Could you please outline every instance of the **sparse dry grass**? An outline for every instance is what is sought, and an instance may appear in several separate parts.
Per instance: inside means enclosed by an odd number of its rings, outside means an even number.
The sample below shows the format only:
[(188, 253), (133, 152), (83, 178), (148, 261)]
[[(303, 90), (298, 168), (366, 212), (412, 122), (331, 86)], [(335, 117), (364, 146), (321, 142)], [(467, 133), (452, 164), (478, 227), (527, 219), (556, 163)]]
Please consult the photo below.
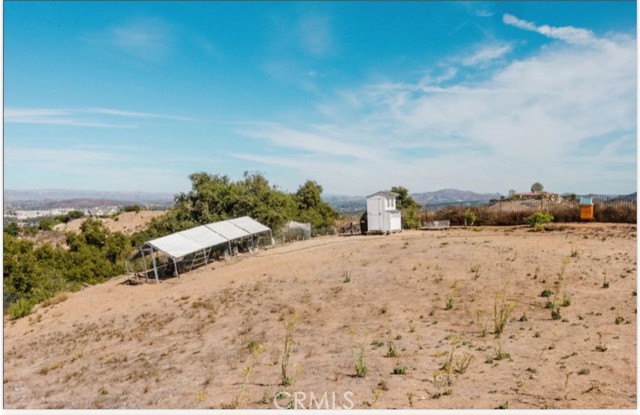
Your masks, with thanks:
[[(440, 233), (405, 232), (390, 236), (328, 237), (284, 246), (217, 264), (215, 269), (185, 274), (180, 281), (168, 280), (159, 285), (123, 286), (116, 280), (85, 290), (37, 312), (32, 320), (5, 321), (5, 408), (218, 408), (225, 407), (272, 409), (275, 393), (337, 391), (353, 391), (355, 408), (529, 408), (636, 408), (636, 369), (636, 255), (635, 226), (590, 224), (537, 233), (518, 228), (509, 229), (485, 227), (480, 231), (453, 229)], [(544, 306), (549, 299), (563, 312), (560, 320), (553, 321)], [(354, 355), (353, 332), (366, 333), (372, 341), (362, 342)], [(353, 364), (361, 361), (367, 367), (366, 377), (358, 377)], [(289, 337), (286, 325), (296, 314), (300, 319)], [(485, 334), (500, 331), (500, 339)], [(347, 284), (345, 270), (354, 276)], [(603, 289), (604, 274), (610, 288)], [(539, 297), (548, 288), (550, 297)], [(280, 385), (286, 378), (294, 385)]]

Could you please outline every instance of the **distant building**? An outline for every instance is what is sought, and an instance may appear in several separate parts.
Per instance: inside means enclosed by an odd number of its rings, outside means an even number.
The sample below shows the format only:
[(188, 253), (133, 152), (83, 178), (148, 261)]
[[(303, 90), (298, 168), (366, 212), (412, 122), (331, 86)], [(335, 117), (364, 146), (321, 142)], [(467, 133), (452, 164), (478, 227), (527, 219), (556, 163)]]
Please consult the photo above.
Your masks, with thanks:
[(396, 208), (396, 198), (399, 194), (392, 192), (381, 192), (383, 191), (367, 196), (367, 233), (389, 233), (401, 231), (401, 213)]

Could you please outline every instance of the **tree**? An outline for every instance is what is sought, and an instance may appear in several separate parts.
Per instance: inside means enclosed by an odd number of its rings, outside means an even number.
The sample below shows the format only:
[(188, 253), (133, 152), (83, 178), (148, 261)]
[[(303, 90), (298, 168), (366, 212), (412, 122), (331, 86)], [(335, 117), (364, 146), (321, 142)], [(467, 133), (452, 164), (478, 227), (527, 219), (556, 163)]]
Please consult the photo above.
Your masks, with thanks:
[(517, 193), (518, 192), (514, 189), (510, 189), (508, 192), (508, 199), (513, 199)]
[(391, 188), (391, 192), (398, 194), (396, 198), (396, 206), (402, 213), (402, 229), (415, 229), (419, 228), (419, 212), (420, 206), (409, 194), (409, 190), (401, 186), (395, 186)]
[(535, 182), (531, 187), (531, 191), (534, 192), (542, 192), (544, 188), (542, 184), (538, 182)]
[(319, 234), (332, 233), (335, 220), (339, 217), (338, 212), (322, 199), (321, 195), (323, 190), (322, 186), (316, 182), (308, 179), (304, 184), (299, 187), (297, 191), (293, 196), (297, 204), (298, 212), (295, 219), (304, 222), (309, 222), (312, 226), (312, 233), (315, 235)]

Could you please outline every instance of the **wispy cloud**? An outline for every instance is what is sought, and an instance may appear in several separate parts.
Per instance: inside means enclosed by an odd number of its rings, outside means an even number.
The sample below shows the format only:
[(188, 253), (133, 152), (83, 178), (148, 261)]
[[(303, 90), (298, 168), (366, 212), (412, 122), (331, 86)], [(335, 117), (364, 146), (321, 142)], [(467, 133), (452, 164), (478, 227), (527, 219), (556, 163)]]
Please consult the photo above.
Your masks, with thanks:
[(541, 25), (539, 26), (534, 23), (520, 19), (510, 14), (503, 14), (503, 22), (508, 25), (522, 29), (539, 33), (550, 38), (553, 38), (565, 41), (569, 43), (584, 43), (594, 41), (594, 34), (590, 30), (568, 26), (562, 27), (554, 27), (547, 25)]
[(200, 120), (189, 117), (169, 115), (165, 115), (152, 113), (122, 110), (106, 108), (89, 108), (83, 111), (87, 113), (108, 115), (144, 119), (163, 119), (181, 121), (186, 121), (195, 122)]
[(489, 17), (493, 15), (493, 12), (489, 10), (490, 4), (485, 2), (473, 1), (463, 1), (458, 4), (462, 7), (470, 14), (479, 17)]
[(474, 66), (481, 65), (486, 63), (503, 57), (513, 50), (511, 44), (490, 44), (488, 45), (483, 45), (472, 53), (471, 55), (462, 59), (462, 64), (466, 66)]
[(129, 124), (116, 124), (87, 119), (79, 116), (79, 112), (71, 110), (49, 109), (43, 109), (7, 108), (4, 113), (4, 120), (6, 123), (25, 124), (39, 124), (78, 127), (111, 128), (137, 128), (137, 125)]
[(264, 126), (259, 129), (248, 129), (238, 130), (237, 133), (252, 138), (268, 140), (271, 144), (282, 148), (315, 154), (321, 154), (335, 156), (345, 156), (358, 159), (377, 159), (381, 154), (372, 149), (357, 145), (356, 143), (338, 139), (330, 133), (302, 131), (276, 124), (268, 126)]
[(116, 123), (109, 121), (115, 118), (131, 118), (140, 120), (149, 119), (160, 119), (190, 122), (196, 122), (200, 120), (188, 117), (169, 115), (105, 108), (67, 109), (33, 108), (7, 108), (4, 114), (4, 121), (7, 123), (24, 124), (40, 124), (76, 127), (111, 128), (139, 128), (141, 124), (134, 124)]
[(83, 37), (84, 40), (96, 46), (109, 48), (123, 53), (132, 57), (148, 60), (157, 60), (165, 57), (173, 45), (174, 40), (172, 27), (165, 21), (159, 18), (151, 17), (135, 19), (120, 25), (109, 27), (101, 32), (89, 34)]
[[(562, 184), (561, 190), (591, 191), (583, 179), (598, 170), (607, 192), (624, 192), (635, 179), (636, 142), (622, 137), (636, 137), (636, 41), (630, 36), (599, 38), (585, 29), (540, 27), (513, 17), (506, 19), (505, 24), (518, 25), (564, 42), (547, 45), (532, 55), (491, 67), (481, 80), (468, 81), (457, 72), (466, 66), (497, 59), (511, 52), (512, 44), (496, 43), (479, 49), (467, 59), (447, 58), (424, 71), (429, 75), (414, 81), (390, 78), (387, 83), (369, 84), (338, 92), (332, 101), (326, 100), (318, 105), (327, 122), (294, 129), (284, 125), (258, 131), (239, 131), (244, 135), (268, 140), (274, 145), (288, 148), (293, 154), (288, 163), (278, 157), (244, 153), (235, 156), (274, 166), (279, 162), (310, 176), (324, 167), (327, 186), (350, 193), (365, 193), (376, 189), (361, 189), (353, 183), (375, 183), (382, 189), (391, 180), (414, 189), (469, 186), (478, 190), (495, 191), (495, 183), (501, 183), (506, 189), (527, 187), (532, 180), (543, 181), (553, 189), (554, 183)], [(583, 144), (595, 137), (611, 137), (597, 142), (591, 152), (583, 151)], [(355, 155), (346, 163), (340, 156)]]
[(308, 14), (301, 18), (296, 29), (296, 35), (298, 36), (301, 49), (308, 54), (317, 57), (325, 57), (333, 51), (334, 43), (330, 20), (328, 16), (320, 14)]

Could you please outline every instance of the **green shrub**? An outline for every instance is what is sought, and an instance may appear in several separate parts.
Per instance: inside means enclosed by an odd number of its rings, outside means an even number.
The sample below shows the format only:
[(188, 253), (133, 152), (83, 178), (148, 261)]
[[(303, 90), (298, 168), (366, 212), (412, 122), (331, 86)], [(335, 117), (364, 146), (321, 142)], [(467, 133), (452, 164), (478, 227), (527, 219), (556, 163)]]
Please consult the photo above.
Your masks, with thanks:
[(542, 230), (546, 225), (554, 220), (554, 216), (551, 213), (539, 211), (525, 218), (528, 225), (538, 230)]
[(464, 212), (463, 216), (464, 220), (464, 225), (465, 227), (469, 226), (473, 226), (476, 220), (477, 220), (477, 216), (475, 212), (468, 208)]
[(18, 319), (26, 316), (30, 314), (35, 303), (31, 300), (25, 299), (26, 298), (21, 298), (9, 306), (9, 314), (11, 319)]

